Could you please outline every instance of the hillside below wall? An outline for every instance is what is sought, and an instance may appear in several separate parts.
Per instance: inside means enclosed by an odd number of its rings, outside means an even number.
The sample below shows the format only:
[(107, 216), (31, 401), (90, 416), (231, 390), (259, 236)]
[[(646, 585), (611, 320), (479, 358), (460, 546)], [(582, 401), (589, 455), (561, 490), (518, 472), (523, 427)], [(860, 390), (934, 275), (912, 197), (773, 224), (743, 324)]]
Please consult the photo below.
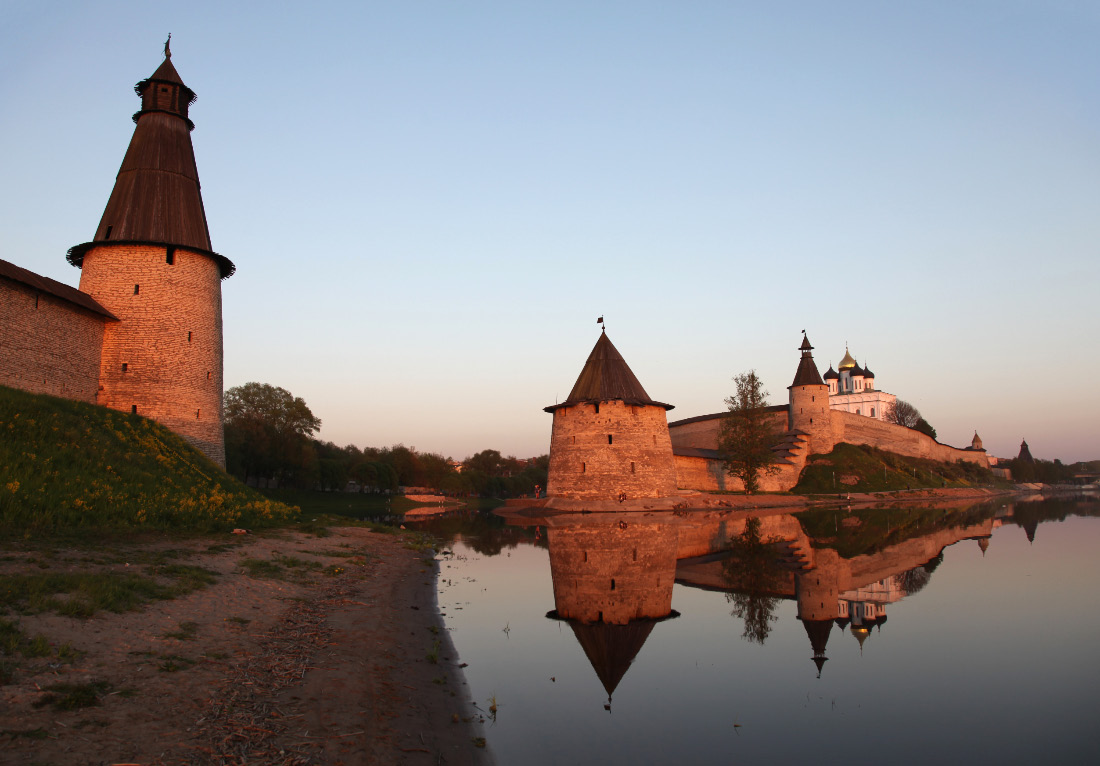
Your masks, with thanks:
[(96, 404), (105, 319), (64, 300), (14, 281), (0, 278), (0, 384), (34, 393), (47, 394)]

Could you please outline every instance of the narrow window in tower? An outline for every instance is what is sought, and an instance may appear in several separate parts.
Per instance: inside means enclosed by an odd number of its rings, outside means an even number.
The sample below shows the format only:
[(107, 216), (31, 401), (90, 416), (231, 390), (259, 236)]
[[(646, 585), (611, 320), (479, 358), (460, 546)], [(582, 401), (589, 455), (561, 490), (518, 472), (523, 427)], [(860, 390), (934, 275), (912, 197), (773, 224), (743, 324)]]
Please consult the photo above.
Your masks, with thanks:
[(169, 247), (166, 250), (166, 263), (169, 265), (174, 265), (175, 255), (175, 248)]
[(575, 444), (576, 442), (576, 435), (572, 436), (572, 444)]
[(132, 414), (137, 414), (137, 406), (138, 405), (134, 404), (131, 409)]
[(36, 293), (35, 298), (35, 305), (36, 311), (39, 307), (39, 297), (40, 297), (38, 293)]
[(108, 241), (111, 237), (112, 229), (113, 229), (113, 225), (108, 225), (106, 230), (104, 239)]
[(139, 284), (135, 284), (133, 294), (138, 296), (140, 287)]
[(586, 471), (586, 463), (582, 461), (582, 473), (585, 473)]
[(612, 578), (611, 581), (611, 585), (610, 589), (613, 591), (616, 590), (616, 582), (614, 578)]
[(656, 435), (652, 435), (653, 443), (655, 446), (657, 443), (657, 439)]
[(635, 547), (633, 550), (633, 560), (636, 561), (637, 561), (637, 550)]
[(195, 414), (195, 418), (198, 419), (200, 419), (201, 409), (197, 409)]
[(810, 422), (811, 426), (813, 422), (813, 419), (811, 416)]
[(207, 380), (211, 380), (212, 374), (209, 370), (207, 373)]
[(630, 465), (632, 474), (636, 472), (635, 467), (635, 462), (631, 461)]
[(812, 396), (811, 399), (812, 402), (814, 402), (816, 397), (814, 396)]
[(594, 405), (595, 409), (595, 414), (599, 414), (599, 403), (597, 403)]
[(121, 368), (123, 373), (124, 373), (128, 371), (128, 363), (122, 363)]
[(583, 560), (586, 564), (588, 561), (588, 555), (587, 551), (583, 551)]
[(607, 438), (608, 438), (608, 443), (610, 446), (613, 442), (613, 436), (609, 434)]
[(189, 331), (187, 337), (188, 342), (190, 343), (192, 340), (192, 333), (193, 332)]

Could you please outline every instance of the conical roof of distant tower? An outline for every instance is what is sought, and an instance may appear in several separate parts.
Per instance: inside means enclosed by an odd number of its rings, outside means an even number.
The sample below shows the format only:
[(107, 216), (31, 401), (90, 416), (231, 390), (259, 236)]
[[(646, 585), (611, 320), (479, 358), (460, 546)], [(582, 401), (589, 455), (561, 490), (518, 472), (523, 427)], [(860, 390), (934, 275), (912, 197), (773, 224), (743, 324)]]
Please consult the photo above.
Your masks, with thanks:
[(838, 370), (844, 370), (849, 369), (849, 370), (858, 366), (856, 360), (851, 355), (846, 345), (845, 354), (838, 366)]
[(642, 406), (658, 406), (670, 411), (674, 406), (651, 399), (621, 355), (608, 338), (606, 332), (602, 332), (567, 399), (561, 403), (543, 408), (547, 412), (552, 412), (559, 408), (585, 402), (595, 402), (620, 400), (627, 404)]
[(82, 266), (84, 254), (93, 247), (108, 244), (146, 244), (183, 247), (203, 253), (217, 262), (223, 279), (236, 271), (232, 262), (212, 249), (190, 133), (194, 126), (187, 112), (197, 96), (183, 82), (171, 61), (171, 52), (166, 44), (165, 58), (153, 75), (135, 85), (135, 92), (142, 98), (142, 108), (133, 116), (136, 126), (93, 241), (70, 248), (66, 259), (75, 266)]
[(1034, 459), (1031, 454), (1026, 439), (1021, 444), (1019, 453), (1016, 459), (1024, 462), (1033, 463)]
[(809, 385), (825, 385), (813, 360), (811, 352), (813, 348), (810, 344), (806, 335), (804, 334), (803, 341), (799, 348), (801, 352), (801, 356), (798, 368), (793, 382), (790, 387)]

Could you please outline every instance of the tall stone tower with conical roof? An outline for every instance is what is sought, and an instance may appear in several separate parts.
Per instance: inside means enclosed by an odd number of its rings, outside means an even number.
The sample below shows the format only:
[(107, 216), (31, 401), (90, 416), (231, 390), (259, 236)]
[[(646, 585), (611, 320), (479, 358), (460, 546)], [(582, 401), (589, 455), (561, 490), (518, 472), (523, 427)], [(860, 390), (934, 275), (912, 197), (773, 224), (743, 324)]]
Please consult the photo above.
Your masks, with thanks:
[(677, 488), (676, 473), (666, 414), (674, 406), (651, 399), (604, 331), (599, 338), (567, 399), (544, 410), (553, 414), (547, 494), (550, 498), (572, 498), (585, 500), (624, 503), (644, 498), (665, 498), (675, 496)]
[(152, 418), (178, 433), (224, 468), (222, 308), (220, 282), (234, 272), (233, 262), (212, 250), (190, 133), (194, 125), (187, 114), (196, 97), (177, 74), (167, 42), (164, 61), (150, 77), (134, 86), (142, 107), (133, 117), (136, 127), (94, 239), (69, 249), (68, 261), (82, 269), (80, 288), (121, 320), (105, 326), (97, 403)]
[(829, 387), (821, 378), (811, 353), (813, 348), (805, 334), (799, 348), (801, 352), (800, 362), (792, 385), (788, 387), (789, 395), (789, 405), (788, 426), (790, 430), (804, 432), (810, 441), (810, 453), (821, 454), (830, 453), (835, 445), (832, 430), (829, 399)]

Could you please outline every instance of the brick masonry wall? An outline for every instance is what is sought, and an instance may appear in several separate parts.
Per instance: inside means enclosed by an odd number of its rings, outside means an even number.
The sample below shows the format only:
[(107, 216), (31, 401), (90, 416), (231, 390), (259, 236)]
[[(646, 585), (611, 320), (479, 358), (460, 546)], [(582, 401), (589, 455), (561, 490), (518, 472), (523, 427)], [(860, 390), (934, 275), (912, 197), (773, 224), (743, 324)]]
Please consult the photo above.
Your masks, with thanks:
[(820, 454), (831, 452), (834, 445), (828, 389), (826, 385), (804, 385), (789, 387), (789, 429), (800, 430), (809, 435), (811, 453)]
[(868, 417), (840, 411), (832, 411), (834, 441), (871, 446), (910, 457), (923, 458), (945, 462), (966, 461), (988, 468), (988, 457), (984, 451), (961, 450), (939, 443), (930, 437), (917, 431)]
[(560, 616), (590, 623), (624, 624), (634, 619), (666, 617), (670, 612), (676, 567), (677, 529), (674, 524), (644, 523), (629, 521), (588, 524), (561, 528), (552, 526), (547, 530), (555, 606)]
[[(676, 455), (674, 459), (678, 485), (683, 489), (691, 489), (703, 491), (744, 491), (744, 485), (741, 479), (728, 474), (722, 461), (699, 457)], [(780, 465), (778, 471), (761, 476), (759, 480), (760, 490), (768, 492), (787, 491), (796, 484), (804, 463), (800, 461), (797, 465)]]
[(0, 278), (0, 385), (92, 403), (96, 401), (104, 328), (111, 321), (49, 294), (40, 292), (19, 282)]
[(660, 407), (627, 405), (620, 401), (607, 401), (599, 405), (581, 404), (557, 409), (554, 413), (547, 494), (552, 497), (615, 500), (623, 492), (627, 499), (665, 497), (676, 494), (676, 476), (665, 410)]
[(180, 435), (224, 468), (223, 391), (223, 355), (220, 275), (217, 263), (205, 256), (182, 248), (174, 248), (173, 263), (169, 265), (165, 246), (121, 246), (95, 246), (84, 257), (80, 287), (121, 320), (106, 327), (99, 376), (99, 404), (153, 418)]

